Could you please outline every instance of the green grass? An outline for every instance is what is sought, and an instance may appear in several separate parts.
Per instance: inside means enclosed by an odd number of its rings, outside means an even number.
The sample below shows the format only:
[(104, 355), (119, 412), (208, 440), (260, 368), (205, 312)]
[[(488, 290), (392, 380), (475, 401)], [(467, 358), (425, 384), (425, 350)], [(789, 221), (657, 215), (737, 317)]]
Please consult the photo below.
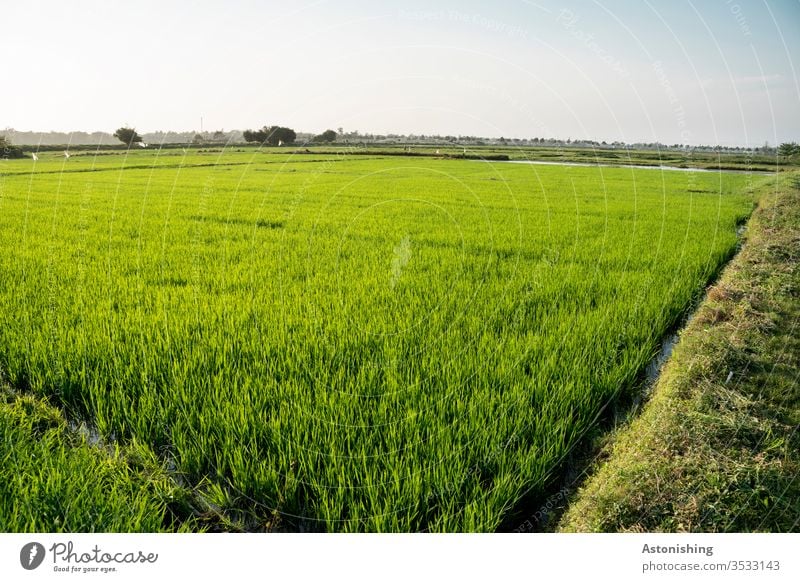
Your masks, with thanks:
[(648, 170), (552, 167), (420, 158), (245, 152), (170, 152), (62, 159), (46, 153), (35, 166), (31, 160), (3, 162), (0, 180), (0, 363), (14, 388), (49, 400), (71, 417), (90, 420), (107, 439), (144, 446), (187, 485), (196, 505), (223, 528), (355, 531), (491, 531), (514, 519), (517, 507), (542, 494), (563, 469), (564, 458), (614, 399), (637, 383), (664, 333), (672, 327), (736, 248), (736, 228), (753, 210), (752, 177), (742, 174), (663, 172)]
[(800, 530), (800, 383), (800, 252), (800, 174), (782, 176), (779, 184), (763, 191), (759, 208), (749, 223), (744, 248), (725, 271), (683, 333), (644, 413), (612, 438), (605, 461), (578, 494), (559, 525), (562, 531), (602, 531), (787, 532)]

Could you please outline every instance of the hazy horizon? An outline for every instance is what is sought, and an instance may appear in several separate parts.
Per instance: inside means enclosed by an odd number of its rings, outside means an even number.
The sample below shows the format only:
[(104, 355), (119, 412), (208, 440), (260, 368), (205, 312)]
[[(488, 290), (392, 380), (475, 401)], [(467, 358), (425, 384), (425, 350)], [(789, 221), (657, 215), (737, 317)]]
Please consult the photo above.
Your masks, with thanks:
[(496, 5), (478, 2), (306, 2), (295, 4), (236, 0), (223, 6), (208, 2), (164, 5), (148, 0), (131, 5), (113, 5), (95, 0), (65, 3), (43, 0), (34, 4), (4, 6), (8, 24), (6, 38), (19, 54), (6, 61), (1, 77), (7, 90), (0, 93), (0, 125), (21, 131), (110, 132), (124, 124), (141, 131), (199, 131), (201, 116), (205, 131), (244, 129), (276, 123), (314, 134), (329, 128), (380, 134), (471, 135), (493, 138), (546, 138), (698, 145), (756, 146), (800, 139), (800, 85), (793, 60), (800, 52), (800, 1), (689, 3), (564, 2), (515, 0)]

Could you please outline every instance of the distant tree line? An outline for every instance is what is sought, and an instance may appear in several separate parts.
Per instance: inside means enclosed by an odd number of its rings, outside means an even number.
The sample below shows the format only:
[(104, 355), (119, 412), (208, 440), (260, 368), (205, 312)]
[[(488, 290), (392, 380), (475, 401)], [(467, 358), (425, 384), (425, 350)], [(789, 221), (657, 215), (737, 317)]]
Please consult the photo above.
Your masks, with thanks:
[(19, 132), (10, 127), (0, 131), (10, 141), (29, 150), (31, 146), (78, 145), (112, 145), (121, 142), (129, 146), (141, 140), (151, 144), (231, 145), (245, 142), (270, 145), (305, 143), (327, 144), (336, 142), (346, 144), (457, 146), (542, 147), (622, 149), (665, 151), (727, 152), (749, 152), (761, 155), (778, 155), (786, 157), (800, 154), (800, 147), (796, 142), (783, 143), (776, 147), (769, 144), (744, 146), (665, 144), (658, 142), (643, 142), (627, 143), (620, 141), (600, 141), (588, 139), (563, 139), (552, 137), (515, 138), (499, 137), (483, 137), (471, 135), (408, 134), (377, 134), (346, 131), (342, 128), (328, 129), (319, 134), (296, 132), (291, 128), (274, 125), (255, 130), (188, 132), (160, 131), (133, 134), (140, 139), (131, 141), (131, 134), (111, 134), (103, 132), (88, 133), (84, 132)]

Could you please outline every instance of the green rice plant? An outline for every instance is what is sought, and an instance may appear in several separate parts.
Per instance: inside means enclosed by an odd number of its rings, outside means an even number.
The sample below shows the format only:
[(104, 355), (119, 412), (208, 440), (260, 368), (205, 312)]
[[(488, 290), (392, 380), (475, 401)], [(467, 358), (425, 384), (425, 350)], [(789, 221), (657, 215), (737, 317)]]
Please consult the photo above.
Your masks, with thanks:
[(198, 527), (189, 516), (188, 495), (165, 474), (149, 449), (133, 443), (123, 448), (116, 446), (104, 447), (69, 429), (65, 420), (59, 411), (29, 396), (16, 396), (4, 391), (0, 403), (0, 455), (3, 477), (0, 481), (0, 530), (8, 532), (71, 531), (154, 532)]
[(113, 156), (7, 162), (0, 178), (0, 361), (15, 388), (50, 399), (73, 418), (90, 421), (104, 438), (125, 444), (135, 440), (179, 473), (194, 497), (228, 529), (363, 531), (494, 531), (513, 516), (518, 505), (541, 495), (564, 468), (565, 458), (612, 402), (635, 387), (665, 333), (675, 325), (737, 247), (736, 229), (752, 211), (752, 177), (747, 175), (588, 167), (533, 166), (452, 159), (350, 156), (345, 152), (300, 156), (249, 151), (204, 154), (171, 150)]

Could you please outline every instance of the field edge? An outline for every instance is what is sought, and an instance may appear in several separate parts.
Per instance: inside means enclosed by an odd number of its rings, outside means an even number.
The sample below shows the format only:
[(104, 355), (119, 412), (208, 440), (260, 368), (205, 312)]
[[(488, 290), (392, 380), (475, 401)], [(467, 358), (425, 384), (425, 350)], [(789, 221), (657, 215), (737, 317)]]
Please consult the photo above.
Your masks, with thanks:
[(775, 184), (762, 192), (758, 206), (748, 224), (743, 249), (726, 267), (683, 332), (653, 391), (653, 396), (639, 416), (610, 437), (593, 472), (571, 499), (555, 531), (573, 532), (662, 531), (666, 532), (793, 531), (800, 529), (800, 387), (800, 252), (800, 174), (794, 172), (776, 178)]

